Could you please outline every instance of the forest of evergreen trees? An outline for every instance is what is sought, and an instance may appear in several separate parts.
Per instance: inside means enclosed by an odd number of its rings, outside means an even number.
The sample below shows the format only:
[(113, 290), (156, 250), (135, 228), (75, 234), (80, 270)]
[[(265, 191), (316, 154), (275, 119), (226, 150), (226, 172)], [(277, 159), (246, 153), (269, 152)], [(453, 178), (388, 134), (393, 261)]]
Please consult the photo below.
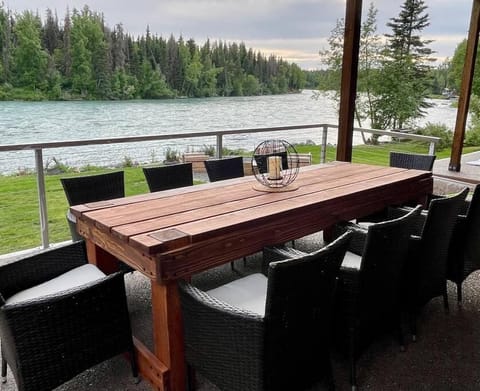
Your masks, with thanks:
[(49, 99), (53, 100), (76, 99), (151, 99), (177, 97), (236, 96), (285, 93), (302, 89), (305, 83), (305, 73), (295, 64), (291, 64), (273, 55), (268, 56), (246, 48), (243, 43), (212, 42), (208, 40), (200, 46), (192, 39), (186, 40), (171, 36), (167, 39), (151, 33), (147, 27), (145, 35), (135, 38), (125, 32), (119, 23), (112, 29), (107, 26), (102, 15), (91, 10), (86, 6), (81, 10), (68, 11), (60, 23), (56, 13), (48, 9), (44, 21), (39, 15), (29, 11), (14, 15), (0, 3), (0, 100), (21, 99)]

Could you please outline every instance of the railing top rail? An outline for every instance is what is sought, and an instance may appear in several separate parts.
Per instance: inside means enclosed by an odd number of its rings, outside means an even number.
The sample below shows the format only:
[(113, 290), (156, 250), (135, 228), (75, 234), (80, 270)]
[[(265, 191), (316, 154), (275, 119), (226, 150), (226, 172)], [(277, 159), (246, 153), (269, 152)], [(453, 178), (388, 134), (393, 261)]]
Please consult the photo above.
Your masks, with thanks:
[(382, 130), (372, 129), (358, 128), (354, 128), (354, 131), (365, 132), (372, 133), (373, 134), (389, 136), (399, 138), (407, 138), (413, 140), (423, 141), (428, 142), (434, 142), (436, 143), (440, 141), (440, 137), (420, 135), (411, 133), (395, 131), (396, 130)]
[[(119, 137), (92, 139), (37, 143), (0, 145), (0, 152), (24, 150), (32, 150), (56, 148), (82, 146), (90, 145), (109, 144), (173, 139), (203, 137), (223, 135), (269, 132), (293, 130), (298, 129), (307, 129), (327, 127), (328, 128), (338, 128), (338, 125), (330, 124), (308, 124), (306, 125), (300, 125), (282, 126), (262, 128), (256, 128), (221, 130), (201, 132), (179, 133), (156, 135), (146, 135)], [(353, 128), (357, 131), (408, 139), (437, 143), (440, 139), (436, 137), (419, 135), (385, 130), (380, 130), (364, 128)]]
[(119, 137), (104, 138), (98, 139), (72, 140), (67, 141), (21, 144), (0, 145), (0, 151), (29, 150), (67, 147), (91, 145), (136, 142), (185, 138), (191, 138), (209, 136), (226, 135), (244, 133), (254, 133), (291, 130), (300, 129), (318, 128), (324, 126), (324, 124), (310, 124), (306, 125), (297, 125), (260, 128), (235, 129), (200, 132), (178, 133), (157, 135), (146, 135)]

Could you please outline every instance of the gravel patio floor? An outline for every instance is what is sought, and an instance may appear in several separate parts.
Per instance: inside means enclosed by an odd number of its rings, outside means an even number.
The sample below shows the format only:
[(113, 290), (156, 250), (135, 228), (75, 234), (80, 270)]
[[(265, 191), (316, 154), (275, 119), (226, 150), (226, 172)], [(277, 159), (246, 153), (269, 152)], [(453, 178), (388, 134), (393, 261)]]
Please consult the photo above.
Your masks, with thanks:
[[(418, 341), (414, 343), (407, 337), (407, 350), (401, 353), (394, 337), (387, 336), (377, 341), (367, 349), (359, 359), (357, 367), (358, 390), (385, 391), (403, 390), (407, 391), (426, 390), (444, 391), (467, 390), (480, 390), (480, 271), (470, 276), (464, 284), (464, 301), (462, 307), (457, 304), (455, 286), (449, 282), (450, 313), (445, 313), (441, 298), (434, 299), (424, 309), (419, 320)], [(129, 364), (122, 356), (118, 356), (84, 372), (57, 389), (63, 391), (103, 390), (108, 391), (145, 391), (152, 389), (144, 379), (135, 385), (131, 376)], [(134, 331), (146, 344), (150, 344), (151, 327), (150, 316), (150, 293), (149, 280), (137, 272), (126, 275), (126, 282)], [(195, 276), (193, 282), (204, 289), (237, 277), (228, 264), (208, 272)], [(333, 363), (336, 388), (341, 391), (350, 389), (348, 381), (348, 361), (340, 355), (334, 354)], [(296, 240), (296, 247), (308, 251), (318, 247), (322, 244), (321, 233)], [(248, 258), (246, 269), (241, 260), (236, 262), (236, 266), (242, 274), (258, 271), (260, 263), (260, 254)], [(215, 391), (218, 389), (198, 375), (198, 391)], [(2, 391), (16, 391), (15, 383), (9, 370), (7, 383), (0, 386)]]

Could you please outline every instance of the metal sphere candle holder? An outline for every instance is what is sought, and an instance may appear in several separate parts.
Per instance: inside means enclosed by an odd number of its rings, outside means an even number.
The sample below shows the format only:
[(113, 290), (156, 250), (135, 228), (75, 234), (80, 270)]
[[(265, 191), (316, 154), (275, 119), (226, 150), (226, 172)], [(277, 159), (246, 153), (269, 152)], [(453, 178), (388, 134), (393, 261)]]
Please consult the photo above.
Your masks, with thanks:
[(266, 140), (259, 144), (255, 149), (251, 161), (252, 171), (256, 179), (262, 186), (254, 186), (255, 190), (266, 191), (288, 191), (297, 189), (297, 186), (292, 185), (298, 174), (300, 165), (297, 151), (291, 144), (284, 140)]

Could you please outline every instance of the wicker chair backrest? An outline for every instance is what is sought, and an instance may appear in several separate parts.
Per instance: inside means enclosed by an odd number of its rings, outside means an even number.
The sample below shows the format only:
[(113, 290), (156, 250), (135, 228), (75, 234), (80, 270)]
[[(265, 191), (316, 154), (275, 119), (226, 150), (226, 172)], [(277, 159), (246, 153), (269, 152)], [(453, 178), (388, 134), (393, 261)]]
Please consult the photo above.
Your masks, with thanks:
[(395, 324), (398, 313), (402, 275), (409, 252), (409, 244), (413, 223), (421, 211), (421, 206), (418, 206), (407, 214), (399, 218), (374, 224), (369, 226), (363, 250), (361, 268), (359, 278), (359, 287), (356, 310), (362, 324), (370, 323), (369, 332), (374, 333), (377, 326), (383, 328), (388, 324)]
[(243, 159), (242, 157), (232, 157), (234, 158), (217, 159), (205, 160), (204, 162), (208, 177), (211, 182), (235, 178), (244, 176)]
[[(347, 232), (319, 251), (299, 257), (270, 263), (268, 273), (268, 282), (265, 317), (265, 346), (266, 356), (265, 381), (266, 389), (272, 390), (289, 389), (308, 389), (329, 373), (329, 358), (328, 349), (330, 342), (330, 335), (332, 304), (339, 270), (347, 248), (351, 233)], [(295, 376), (279, 376), (283, 373), (295, 373)], [(294, 359), (285, 360), (286, 356)], [(293, 384), (285, 384), (291, 380)]]
[(434, 155), (413, 154), (407, 153), (396, 152), (390, 151), (390, 166), (395, 167), (411, 169), (415, 169), (428, 171), (432, 171), (433, 166), (436, 156)]
[(415, 267), (415, 278), (417, 281), (416, 287), (417, 305), (422, 305), (429, 301), (431, 298), (442, 295), (445, 287), (447, 266), (448, 253), (453, 231), (460, 211), (468, 193), (468, 188), (451, 197), (437, 199), (433, 199), (430, 203), (423, 230), (421, 237), (420, 246)]
[(68, 202), (70, 206), (75, 205), (124, 197), (125, 196), (124, 183), (124, 171), (118, 171), (116, 172), (96, 175), (77, 177), (61, 178), (61, 182), (65, 192)]
[(143, 172), (145, 176), (150, 192), (166, 190), (181, 187), (193, 185), (193, 180), (192, 163), (182, 163), (155, 167), (143, 167)]

